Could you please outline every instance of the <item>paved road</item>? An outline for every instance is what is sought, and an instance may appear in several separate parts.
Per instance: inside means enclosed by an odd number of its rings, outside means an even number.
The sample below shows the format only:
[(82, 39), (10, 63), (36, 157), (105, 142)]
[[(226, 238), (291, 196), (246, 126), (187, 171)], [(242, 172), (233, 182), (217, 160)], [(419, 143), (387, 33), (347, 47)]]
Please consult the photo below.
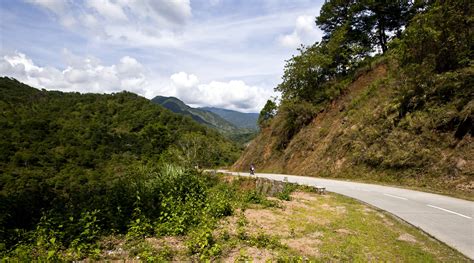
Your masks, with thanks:
[[(290, 182), (301, 184), (324, 187), (329, 191), (351, 197), (362, 201), (391, 213), (421, 229), (464, 254), (474, 261), (474, 202), (440, 195), (393, 187), (326, 179), (291, 175), (258, 173), (256, 176), (282, 181), (286, 178)], [(224, 170), (218, 171), (235, 175), (249, 176), (248, 173), (229, 172)]]

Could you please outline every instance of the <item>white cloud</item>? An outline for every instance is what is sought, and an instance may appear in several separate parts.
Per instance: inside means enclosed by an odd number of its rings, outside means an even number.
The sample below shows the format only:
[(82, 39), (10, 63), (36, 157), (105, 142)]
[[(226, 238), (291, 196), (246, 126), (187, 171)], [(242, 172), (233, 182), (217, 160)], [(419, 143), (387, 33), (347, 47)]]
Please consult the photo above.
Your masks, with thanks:
[(296, 32), (293, 32), (293, 33), (286, 35), (280, 36), (279, 41), (282, 46), (293, 48), (298, 47), (302, 42), (300, 38)]
[(248, 112), (259, 112), (267, 100), (273, 95), (275, 95), (273, 91), (270, 91), (258, 86), (250, 86), (240, 80), (232, 80), (227, 82), (215, 81), (208, 83), (199, 84), (198, 78), (195, 75), (182, 72), (171, 75), (172, 86), (174, 89), (174, 95), (192, 106), (209, 106)]
[(302, 44), (307, 45), (313, 43), (321, 38), (321, 32), (316, 26), (314, 21), (315, 17), (308, 15), (299, 15), (296, 20), (295, 27), (292, 33), (284, 35), (280, 35), (278, 40), (281, 45), (285, 47), (294, 48), (298, 47)]
[(37, 65), (30, 59), (25, 54), (17, 52), (11, 55), (7, 55), (0, 59), (0, 75), (13, 77), (34, 87), (53, 90), (85, 92), (104, 93), (118, 92), (123, 90), (127, 90), (144, 95), (148, 92), (150, 87), (146, 75), (146, 69), (135, 59), (127, 56), (122, 58), (118, 63), (110, 66), (102, 65), (99, 60), (93, 57), (81, 58), (64, 49), (63, 53), (67, 65), (65, 69), (61, 70), (51, 67), (42, 67)]
[(119, 63), (116, 68), (117, 68), (117, 72), (124, 76), (128, 76), (131, 77), (139, 75), (143, 73), (144, 71), (144, 67), (135, 59), (131, 57), (127, 56), (121, 58)]
[(43, 67), (36, 64), (23, 53), (16, 52), (10, 55), (6, 55), (0, 58), (0, 76), (13, 77), (27, 84), (37, 88), (44, 88), (50, 90), (58, 90), (67, 92), (74, 91), (85, 93), (89, 92), (96, 93), (112, 93), (127, 90), (149, 98), (159, 95), (170, 96), (176, 96), (192, 106), (211, 106), (247, 112), (259, 112), (269, 98), (275, 95), (273, 91), (259, 86), (249, 85), (240, 80), (220, 81), (211, 81), (207, 83), (201, 83), (196, 75), (183, 72), (172, 74), (167, 82), (161, 79), (154, 79), (150, 77), (149, 70), (133, 57), (128, 56), (122, 57), (118, 63), (111, 65), (105, 65), (95, 57), (80, 57), (65, 49), (62, 53), (66, 66), (64, 70), (51, 67)]
[(112, 2), (108, 0), (88, 0), (86, 3), (88, 7), (92, 8), (105, 18), (111, 20), (127, 20), (127, 17), (124, 12), (121, 6)]
[(179, 88), (186, 88), (186, 89), (195, 87), (199, 82), (198, 77), (192, 74), (188, 74), (184, 72), (179, 72), (179, 73), (172, 74), (170, 78), (173, 83), (174, 84)]

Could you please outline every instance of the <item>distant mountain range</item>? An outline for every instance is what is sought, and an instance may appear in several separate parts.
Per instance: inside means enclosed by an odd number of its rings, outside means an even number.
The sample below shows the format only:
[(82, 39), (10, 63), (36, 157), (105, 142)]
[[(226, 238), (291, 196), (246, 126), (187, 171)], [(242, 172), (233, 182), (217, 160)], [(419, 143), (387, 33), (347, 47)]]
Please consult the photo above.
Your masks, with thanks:
[(176, 113), (188, 116), (199, 123), (206, 125), (232, 137), (236, 135), (251, 134), (256, 133), (258, 129), (257, 126), (258, 113), (244, 113), (225, 109), (208, 107), (204, 108), (193, 108), (178, 99), (174, 97), (169, 97), (157, 96), (151, 100), (152, 102), (160, 105)]
[(212, 112), (220, 116), (221, 117), (234, 125), (239, 128), (246, 128), (256, 130), (258, 130), (257, 122), (259, 115), (258, 113), (244, 113), (236, 111), (219, 108), (211, 107), (203, 107), (199, 109), (201, 109)]

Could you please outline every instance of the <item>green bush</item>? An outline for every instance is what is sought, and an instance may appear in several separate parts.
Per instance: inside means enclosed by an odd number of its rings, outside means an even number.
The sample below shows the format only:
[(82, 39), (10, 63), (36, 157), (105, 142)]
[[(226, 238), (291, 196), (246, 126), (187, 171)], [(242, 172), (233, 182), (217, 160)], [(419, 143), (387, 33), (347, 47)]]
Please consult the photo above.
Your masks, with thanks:
[(277, 194), (277, 197), (281, 200), (290, 201), (291, 197), (290, 194), (296, 190), (299, 187), (295, 184), (286, 183), (284, 186), (283, 190)]
[(189, 234), (189, 238), (186, 243), (190, 254), (195, 254), (199, 256), (200, 260), (208, 259), (209, 257), (218, 256), (221, 252), (221, 248), (219, 244), (217, 244), (215, 239), (212, 234), (212, 230), (209, 226), (204, 223), (198, 227), (193, 231)]

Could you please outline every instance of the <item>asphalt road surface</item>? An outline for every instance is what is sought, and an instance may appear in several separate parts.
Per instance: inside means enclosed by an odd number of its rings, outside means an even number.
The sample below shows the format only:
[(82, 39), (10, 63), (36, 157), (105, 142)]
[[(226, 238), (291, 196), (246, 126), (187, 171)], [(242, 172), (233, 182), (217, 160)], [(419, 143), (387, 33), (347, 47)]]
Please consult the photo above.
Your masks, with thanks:
[[(325, 187), (327, 191), (337, 193), (357, 199), (376, 207), (389, 212), (424, 231), (434, 237), (459, 251), (470, 258), (474, 260), (474, 202), (440, 195), (393, 187), (336, 180), (279, 174), (271, 174), (259, 173), (255, 176), (281, 181), (287, 180), (294, 183), (321, 187)], [(220, 172), (234, 175), (249, 176), (249, 173), (229, 172), (225, 170), (217, 170)]]

